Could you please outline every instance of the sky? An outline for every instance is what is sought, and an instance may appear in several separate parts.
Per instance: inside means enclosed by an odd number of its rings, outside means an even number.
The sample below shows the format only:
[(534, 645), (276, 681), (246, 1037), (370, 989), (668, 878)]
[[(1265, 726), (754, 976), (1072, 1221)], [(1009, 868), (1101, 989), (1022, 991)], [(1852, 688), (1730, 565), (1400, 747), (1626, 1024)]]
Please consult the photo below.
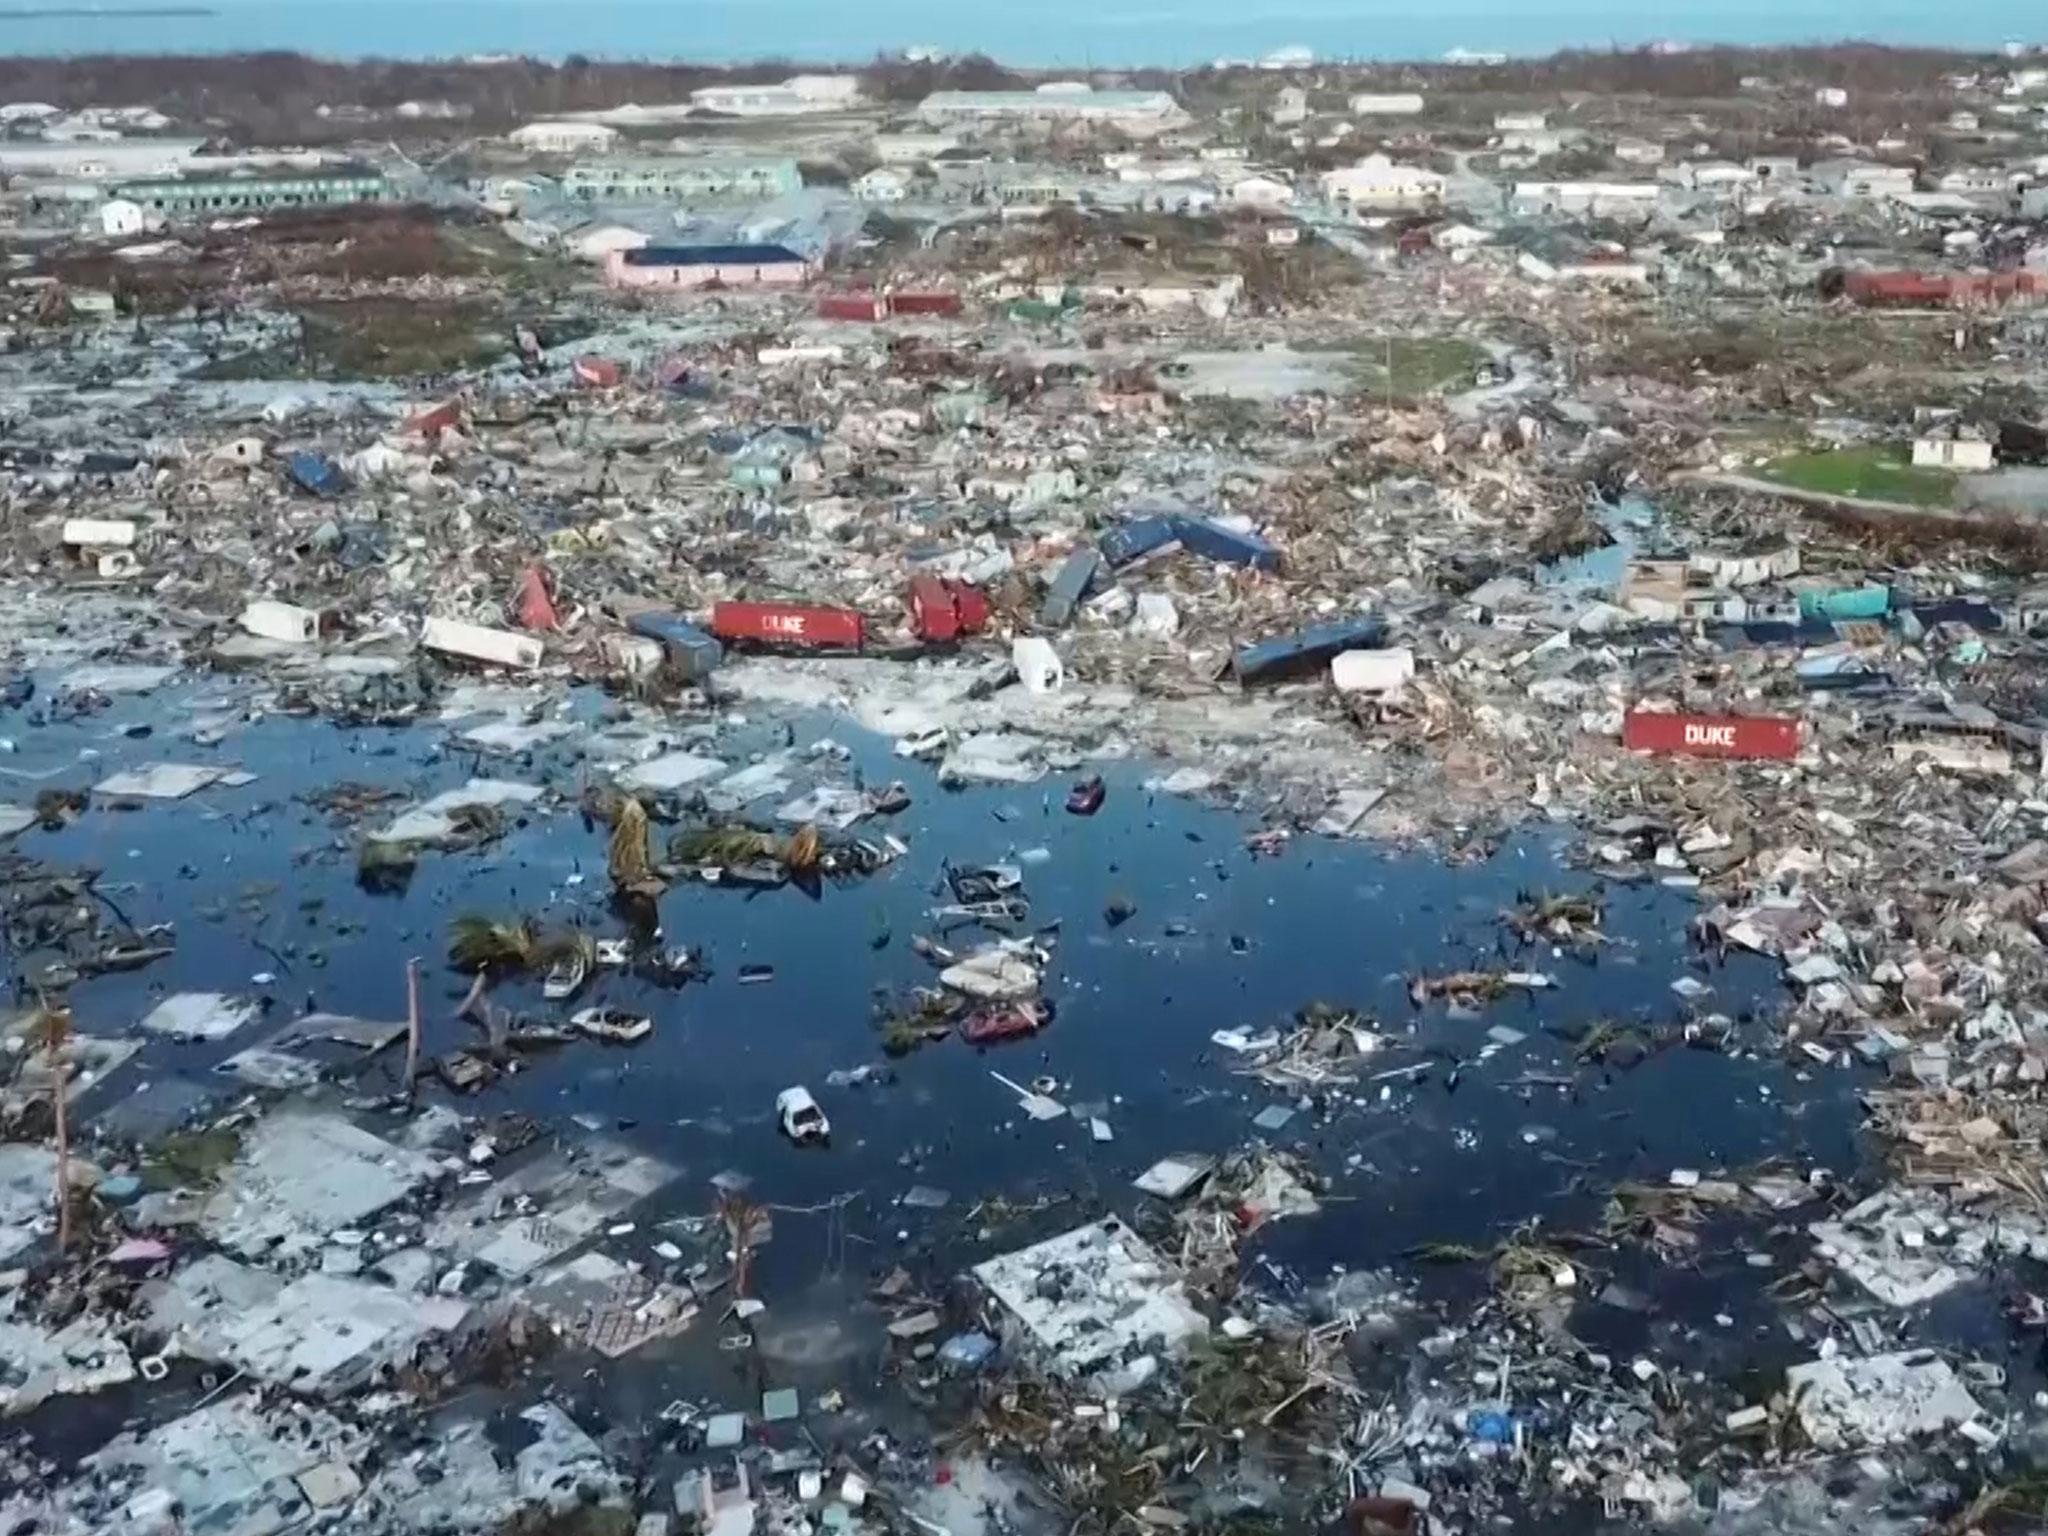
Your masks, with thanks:
[[(730, 61), (773, 56), (852, 61), (917, 44), (984, 53), (1021, 65), (1193, 64), (1302, 44), (1326, 57), (1435, 59), (1454, 47), (1538, 54), (1566, 47), (1634, 46), (1666, 39), (1763, 44), (1857, 38), (1986, 50), (2012, 39), (2048, 43), (2048, 4), (2041, 0), (1966, 0), (1944, 7), (1906, 0), (1567, 0), (1517, 4), (1488, 0), (1278, 0), (1270, 7), (1248, 7), (1239, 0), (1021, 0), (978, 6), (942, 0), (535, 0), (0, 0), (0, 50), (13, 53), (210, 52), (286, 48), (328, 56), (456, 57), (493, 52)], [(154, 5), (204, 7), (210, 16), (22, 16), (36, 9), (131, 10)]]

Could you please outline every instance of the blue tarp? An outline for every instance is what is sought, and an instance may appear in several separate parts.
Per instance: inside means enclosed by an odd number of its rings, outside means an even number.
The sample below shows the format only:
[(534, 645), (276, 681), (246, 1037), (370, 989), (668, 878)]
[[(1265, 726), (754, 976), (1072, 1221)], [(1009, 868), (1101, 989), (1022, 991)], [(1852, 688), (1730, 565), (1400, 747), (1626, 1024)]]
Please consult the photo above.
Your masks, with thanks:
[(301, 489), (313, 495), (324, 498), (339, 495), (346, 487), (346, 481), (339, 468), (333, 461), (312, 453), (303, 451), (290, 454), (286, 461), (286, 471), (290, 480)]

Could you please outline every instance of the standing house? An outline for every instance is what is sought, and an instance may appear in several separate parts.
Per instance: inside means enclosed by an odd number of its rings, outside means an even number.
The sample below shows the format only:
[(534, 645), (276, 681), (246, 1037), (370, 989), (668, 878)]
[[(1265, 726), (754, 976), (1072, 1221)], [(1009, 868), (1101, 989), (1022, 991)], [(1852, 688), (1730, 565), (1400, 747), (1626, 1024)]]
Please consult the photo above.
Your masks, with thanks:
[(1494, 118), (1493, 127), (1497, 133), (1541, 133), (1548, 127), (1547, 114), (1540, 112), (1512, 112), (1499, 114)]
[(1441, 201), (1445, 190), (1445, 177), (1423, 168), (1397, 164), (1384, 155), (1374, 153), (1352, 166), (1325, 173), (1319, 180), (1324, 199), (1344, 208), (1394, 210), (1426, 207)]
[(760, 287), (797, 286), (817, 275), (817, 263), (781, 245), (727, 245), (705, 246), (650, 245), (636, 249), (612, 251), (605, 256), (605, 276), (608, 286), (626, 289), (694, 290), (710, 287)]
[(1993, 466), (1995, 457), (1994, 445), (1989, 439), (1960, 429), (1951, 424), (1940, 429), (1923, 433), (1915, 438), (1912, 450), (1912, 462), (1915, 467), (1935, 468), (1965, 473), (1989, 471)]
[(1294, 201), (1294, 193), (1290, 184), (1280, 177), (1264, 174), (1254, 174), (1232, 182), (1224, 196), (1231, 206), (1272, 209), (1287, 206)]
[(1937, 179), (1935, 186), (1938, 192), (1955, 197), (1974, 198), (2003, 196), (2009, 191), (2008, 174), (1999, 168), (1977, 166), (1959, 168), (1946, 172)]
[(1305, 121), (1309, 114), (1307, 92), (1299, 87), (1290, 86), (1282, 89), (1277, 93), (1268, 114), (1271, 121), (1277, 125), (1293, 125)]
[(1616, 142), (1613, 153), (1615, 158), (1629, 164), (1651, 166), (1662, 164), (1665, 157), (1665, 147), (1659, 142), (1636, 138), (1624, 138)]
[(1867, 162), (1848, 160), (1814, 165), (1812, 177), (1823, 189), (1842, 197), (1868, 199), (1883, 199), (1910, 193), (1916, 188), (1913, 169)]

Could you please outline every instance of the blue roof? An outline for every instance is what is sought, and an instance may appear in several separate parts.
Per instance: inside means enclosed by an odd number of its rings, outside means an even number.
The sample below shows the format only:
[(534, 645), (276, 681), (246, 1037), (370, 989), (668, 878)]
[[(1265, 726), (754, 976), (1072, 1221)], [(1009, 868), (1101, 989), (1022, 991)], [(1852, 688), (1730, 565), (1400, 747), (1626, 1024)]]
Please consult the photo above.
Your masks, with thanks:
[(635, 266), (697, 266), (718, 265), (751, 266), (801, 263), (805, 258), (779, 244), (751, 245), (730, 245), (652, 245), (623, 252), (624, 264)]

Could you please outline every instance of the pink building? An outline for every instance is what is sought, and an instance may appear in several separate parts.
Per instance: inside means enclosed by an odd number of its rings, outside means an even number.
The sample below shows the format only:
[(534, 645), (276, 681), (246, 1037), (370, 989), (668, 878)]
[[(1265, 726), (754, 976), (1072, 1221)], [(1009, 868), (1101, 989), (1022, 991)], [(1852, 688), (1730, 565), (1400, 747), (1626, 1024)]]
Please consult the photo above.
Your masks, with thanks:
[(669, 246), (651, 245), (635, 249), (610, 251), (605, 257), (605, 277), (609, 287), (637, 289), (693, 289), (716, 285), (728, 288), (801, 285), (816, 275), (817, 264), (781, 245)]

